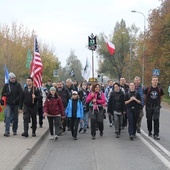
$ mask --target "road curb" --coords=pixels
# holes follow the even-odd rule
[[[16,170],[21,170],[22,168],[27,162],[32,155],[33,153],[34,152],[39,148],[40,144],[45,138],[49,132],[49,129],[46,129],[44,133],[38,140],[34,145],[29,151],[17,164],[13,169]]]

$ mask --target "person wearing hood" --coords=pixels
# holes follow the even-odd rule
[[[3,88],[1,95],[6,97],[6,116],[5,127],[5,131],[4,135],[5,137],[9,137],[10,135],[10,130],[11,116],[13,120],[13,122],[12,120],[13,126],[12,125],[13,135],[17,135],[18,125],[18,109],[20,98],[22,94],[22,90],[23,92],[21,85],[17,82],[16,77],[16,75],[14,73],[10,72],[9,75],[9,83],[6,83]]]

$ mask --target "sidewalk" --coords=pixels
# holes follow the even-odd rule
[[[39,125],[37,121],[37,126],[36,137],[32,137],[32,131],[33,130],[29,129],[29,137],[27,138],[21,136],[21,135],[23,131],[23,115],[21,114],[19,114],[19,120],[18,127],[18,131],[16,136],[13,135],[12,130],[12,126],[10,129],[10,137],[5,137],[3,136],[4,134],[5,127],[3,122],[0,123],[0,168],[2,170],[7,170],[20,169],[20,165],[25,161],[34,150],[35,146],[37,146],[41,141],[48,131],[48,123],[46,118],[43,122],[43,128],[39,128]]]

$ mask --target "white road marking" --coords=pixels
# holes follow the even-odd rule
[[[142,129],[141,131],[143,134],[145,136],[153,143],[159,148],[168,156],[170,157],[170,152],[161,145],[156,141],[152,138],[147,135],[149,134],[145,133]]]
[[[155,149],[151,144],[148,144],[150,143],[146,141],[141,135],[137,134],[137,135],[142,142],[155,154],[158,158],[159,159],[163,162],[162,163],[170,169],[170,162],[163,156],[162,155],[162,154]]]

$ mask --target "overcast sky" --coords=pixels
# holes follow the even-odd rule
[[[149,13],[151,9],[157,8],[160,4],[159,0],[0,0],[0,24],[10,24],[14,21],[21,23],[30,30],[34,29],[37,33],[38,38],[44,43],[46,43],[55,48],[55,53],[59,59],[62,66],[65,66],[67,57],[68,58],[71,49],[75,50],[75,53],[81,61],[84,67],[87,56],[90,62],[91,60],[91,52],[87,48],[87,40],[88,36],[92,33],[95,35],[102,33],[109,37],[113,32],[115,25],[117,21],[120,22],[123,18],[128,26],[134,24],[138,27],[140,27],[143,32],[144,23],[144,19],[142,15],[138,13],[132,13],[131,10],[135,10],[144,13],[147,19]]]

